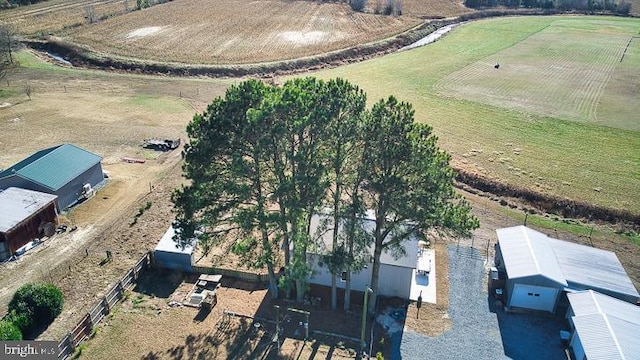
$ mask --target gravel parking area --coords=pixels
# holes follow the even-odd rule
[[[449,314],[453,324],[451,329],[440,336],[430,337],[408,330],[398,334],[392,339],[395,346],[393,359],[413,360],[438,359],[528,359],[534,354],[537,359],[567,359],[558,335],[564,324],[563,320],[550,315],[538,314],[518,314],[506,313],[499,307],[490,306],[487,293],[485,261],[476,248],[448,246],[450,291],[449,295]]]

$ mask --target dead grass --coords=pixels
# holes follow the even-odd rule
[[[127,58],[134,58],[162,62],[176,62],[190,64],[248,64],[300,58],[345,48],[387,37],[405,30],[419,23],[418,19],[409,16],[393,17],[353,12],[346,3],[321,3],[306,1],[254,1],[228,0],[216,1],[180,0],[115,17],[91,26],[83,27],[70,31],[67,38],[73,42],[87,45],[97,52]]]

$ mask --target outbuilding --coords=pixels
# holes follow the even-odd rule
[[[640,343],[637,338],[640,333],[640,307],[591,290],[567,294],[570,305],[567,317],[571,332],[569,346],[573,354],[573,358],[578,360],[593,359],[640,359]]]
[[[30,190],[11,187],[0,193],[0,261],[10,257],[16,253],[19,249],[28,243],[45,235],[49,236],[53,234],[56,228],[58,212],[55,203],[57,196]]]
[[[154,264],[159,267],[190,272],[192,271],[192,264],[193,254],[196,245],[196,241],[194,238],[183,247],[176,243],[173,238],[176,233],[175,227],[170,226],[158,243],[154,251]]]
[[[397,257],[392,253],[383,251],[380,258],[380,268],[378,282],[378,294],[383,296],[409,299],[413,282],[413,273],[417,266],[419,249],[417,237],[411,237],[403,243],[406,254]],[[308,252],[308,265],[312,270],[312,274],[307,281],[311,284],[326,286],[330,287],[332,275],[324,261],[323,254],[327,254],[331,249],[332,241],[332,231],[327,229],[332,229],[328,215],[314,215],[311,220],[310,233],[315,236],[319,245],[317,249]],[[373,253],[373,248],[369,247],[370,260],[364,269],[359,272],[350,274],[351,290],[362,292],[372,281]],[[375,224],[373,218],[370,217],[364,220],[365,231],[372,231]],[[344,289],[346,284],[345,273],[338,277],[337,285],[338,289]]]
[[[617,257],[613,252],[551,238],[544,234],[524,226],[497,229],[498,240],[494,262],[498,271],[504,273],[506,278],[503,290],[504,302],[507,308],[519,308],[555,312],[564,294],[568,292],[592,289],[630,303],[636,303],[640,296]]]
[[[101,163],[102,157],[71,144],[63,144],[39,151],[16,164],[0,172],[0,189],[15,187],[47,193],[58,196],[56,202],[58,209],[63,210],[83,199],[104,181],[104,177]]]

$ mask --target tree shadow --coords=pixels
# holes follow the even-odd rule
[[[211,312],[211,308],[207,306],[201,306],[199,309],[199,310],[195,317],[194,316],[193,322],[200,322],[204,321]]]
[[[133,291],[138,293],[161,298],[169,298],[182,283],[186,276],[179,272],[174,271],[170,272],[159,269],[151,268],[141,274],[137,280]]]

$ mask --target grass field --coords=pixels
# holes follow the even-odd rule
[[[640,134],[638,77],[640,73],[639,40],[634,38],[620,63],[626,44],[640,31],[640,21],[634,18],[568,17],[519,17],[478,21],[461,26],[435,44],[354,65],[318,72],[313,75],[325,78],[344,77],[365,89],[371,101],[393,94],[414,104],[417,120],[433,126],[443,148],[452,153],[454,165],[510,184],[534,188],[539,191],[640,213]],[[500,69],[494,69],[495,60],[501,63]]]

